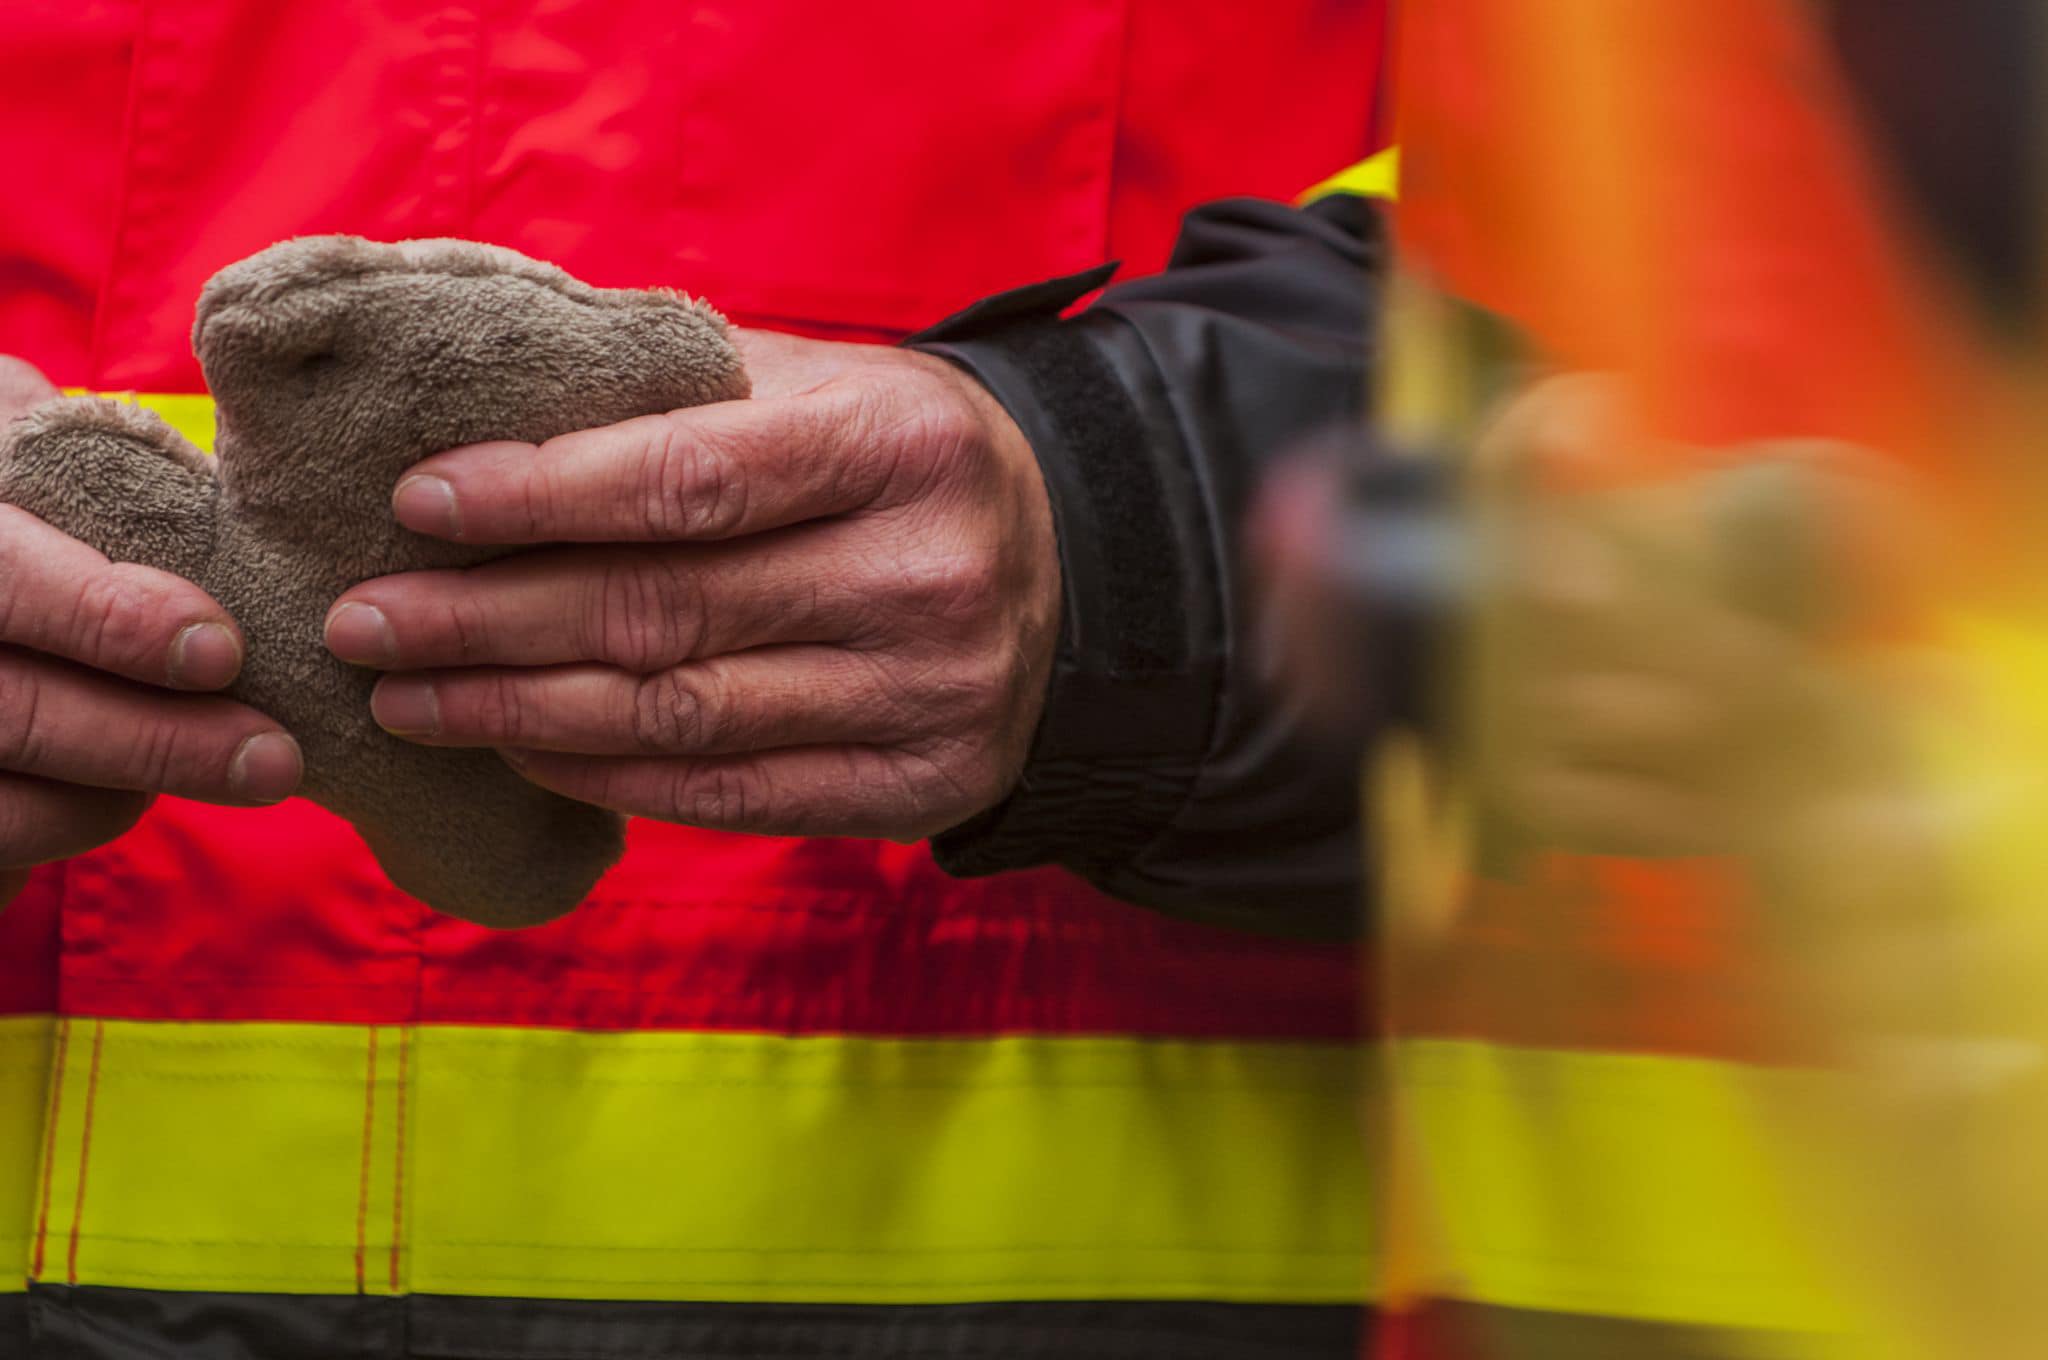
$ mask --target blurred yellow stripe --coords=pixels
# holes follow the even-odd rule
[[[1413,1124],[1412,1152],[1420,1159],[1447,1294],[1466,1301],[1514,1308],[1762,1333],[1838,1336],[1850,1330],[1830,1272],[1803,1229],[1800,1197],[1788,1183],[1778,1135],[1789,1111],[1811,1108],[1824,1075],[1702,1059],[1519,1047],[1465,1040],[1417,1039],[1394,1046],[1399,1096]]]

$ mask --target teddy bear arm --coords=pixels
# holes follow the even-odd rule
[[[16,505],[116,560],[150,565],[204,583],[216,544],[219,485],[208,459],[157,417],[140,409],[104,399],[78,398],[49,402],[0,430],[0,502]]]

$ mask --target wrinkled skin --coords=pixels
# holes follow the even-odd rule
[[[755,384],[755,400],[644,418],[531,446],[483,443],[419,463],[394,490],[394,513],[411,530],[466,544],[563,544],[477,567],[384,577],[347,592],[328,617],[327,643],[343,659],[388,670],[372,707],[385,729],[425,745],[498,748],[530,781],[623,812],[729,831],[921,839],[996,804],[1016,782],[1041,708],[1059,617],[1059,568],[1047,495],[1029,445],[986,391],[944,361],[911,351],[743,332],[736,336]]]
[[[0,904],[13,897],[33,865],[72,856],[113,839],[138,819],[158,792],[241,806],[277,802],[290,794],[300,781],[302,761],[296,744],[271,718],[211,693],[230,685],[241,669],[245,643],[235,620],[197,585],[163,571],[114,561],[15,507],[0,505]],[[23,361],[0,356],[0,424],[59,395],[44,376]]]

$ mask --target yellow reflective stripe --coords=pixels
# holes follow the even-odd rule
[[[557,1298],[898,1302],[1112,1298],[1339,1303],[1361,1298],[1365,1219],[1355,1053],[1338,1046],[1034,1037],[980,1041],[687,1033],[602,1033],[493,1028],[72,1021],[45,1279],[63,1280],[73,1231],[80,1284],[333,1293],[410,1291]],[[97,1037],[99,1078],[80,1077]],[[90,1135],[73,1118],[91,1105]]]
[[[66,395],[95,395],[127,402],[155,412],[187,439],[204,451],[213,452],[216,435],[215,405],[212,397],[202,394],[173,394],[122,392],[92,392],[85,389],[66,389]]]
[[[38,1168],[41,1157],[54,1021],[48,1016],[0,1016],[0,1292],[19,1292],[28,1276],[37,1202]]]
[[[1816,1073],[1696,1059],[1510,1047],[1474,1041],[1430,1039],[1397,1044],[1398,1091],[1415,1136],[1410,1151],[1420,1162],[1446,1292],[1466,1302],[1716,1328],[1825,1335],[1850,1332],[1849,1318],[1820,1255],[1799,1231],[1800,1213],[1772,1137],[1797,1101],[1811,1105],[1822,1077]]]
[[[1306,205],[1326,197],[1340,194],[1391,201],[1398,199],[1400,154],[1398,147],[1390,147],[1367,158],[1318,183],[1299,196],[1297,203]]]

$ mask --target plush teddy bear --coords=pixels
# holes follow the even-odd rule
[[[169,570],[199,583],[236,617],[247,636],[246,664],[229,693],[285,725],[305,755],[303,794],[354,824],[394,883],[435,908],[495,927],[534,924],[572,909],[621,853],[622,819],[528,784],[491,752],[423,748],[386,735],[369,716],[373,674],[335,660],[321,641],[325,613],[337,596],[360,581],[398,571],[470,565],[504,552],[429,539],[400,528],[390,508],[391,491],[408,466],[437,451],[486,439],[537,442],[577,429],[749,394],[744,368],[715,311],[670,292],[597,289],[508,249],[448,239],[381,244],[340,236],[290,240],[221,271],[203,289],[193,343],[218,407],[218,457],[211,460],[148,412],[108,400],[68,399],[47,403],[0,431],[0,496],[114,558]]]

